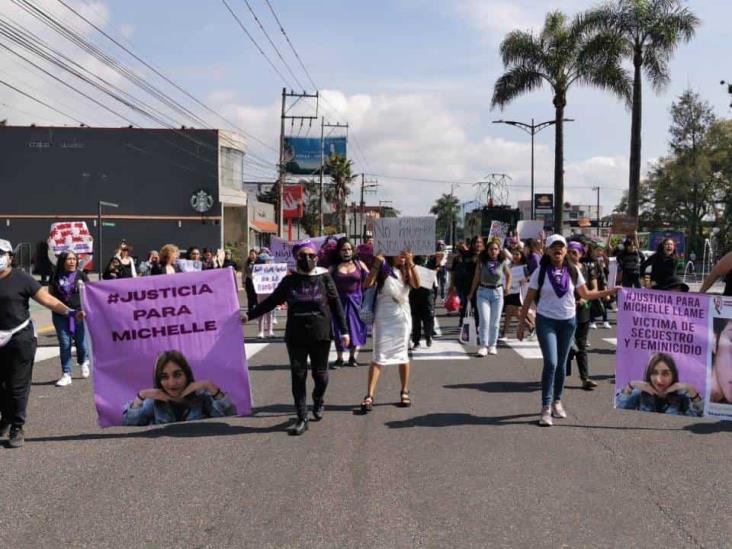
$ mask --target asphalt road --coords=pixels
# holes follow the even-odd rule
[[[550,428],[538,428],[540,359],[530,358],[531,350],[500,347],[497,357],[467,359],[451,345],[456,319],[440,318],[445,335],[427,360],[415,360],[411,387],[415,404],[409,410],[396,407],[399,389],[397,369],[385,370],[373,413],[365,417],[354,413],[365,392],[367,367],[331,371],[326,417],[300,438],[286,435],[292,412],[286,353],[280,337],[249,360],[256,408],[254,416],[159,427],[98,429],[90,382],[79,379],[65,389],[52,386],[60,370],[57,357],[36,363],[24,449],[0,448],[0,525],[3,547],[497,547],[732,547],[732,467],[729,460],[732,424],[612,410],[614,358],[613,330],[592,331],[591,371],[601,385],[593,393],[580,390],[578,377],[570,378],[564,401],[570,416]],[[55,345],[51,336],[43,336],[42,345]]]

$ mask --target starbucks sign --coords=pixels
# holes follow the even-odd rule
[[[195,190],[190,199],[190,203],[192,207],[196,212],[201,213],[205,213],[211,209],[213,205],[214,201],[213,197],[203,189]]]

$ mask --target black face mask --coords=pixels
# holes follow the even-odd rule
[[[342,252],[341,255],[342,260],[345,261],[350,261],[353,257],[353,256],[352,252]]]
[[[297,266],[300,271],[309,273],[315,269],[316,265],[316,259],[307,257],[298,257],[297,262]]]

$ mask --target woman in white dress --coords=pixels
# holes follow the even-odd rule
[[[364,414],[370,412],[373,407],[375,391],[383,366],[398,364],[401,382],[400,405],[404,407],[412,406],[408,388],[410,364],[408,354],[408,346],[412,328],[409,295],[410,288],[418,288],[420,284],[411,253],[406,252],[397,257],[389,257],[385,260],[381,255],[376,257],[365,283],[366,288],[377,284],[377,295],[374,315],[373,338],[374,346],[372,363],[369,370],[367,394],[364,398],[360,408]]]

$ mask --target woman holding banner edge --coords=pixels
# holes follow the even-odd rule
[[[268,313],[286,302],[288,316],[285,334],[285,340],[290,361],[292,390],[297,416],[296,422],[288,431],[289,435],[300,436],[308,429],[306,386],[308,357],[310,361],[314,383],[312,415],[317,422],[322,419],[324,411],[324,397],[328,382],[328,358],[331,342],[333,318],[339,326],[343,348],[351,346],[348,327],[334,281],[326,269],[316,266],[318,256],[311,241],[304,241],[293,246],[293,254],[296,258],[297,270],[282,279],[272,294],[256,305],[250,315],[242,314],[242,322],[255,319]]]
[[[576,324],[576,310],[575,291],[584,300],[600,299],[617,293],[617,287],[601,291],[591,291],[587,289],[584,277],[567,259],[567,241],[562,235],[554,234],[546,240],[546,253],[541,259],[539,268],[534,271],[529,282],[529,291],[522,307],[517,335],[518,340],[523,340],[524,330],[524,323],[531,305],[537,300],[536,330],[542,352],[544,364],[542,374],[542,406],[539,424],[544,427],[553,425],[553,418],[565,418],[567,415],[561,400],[566,374],[566,364]]]

